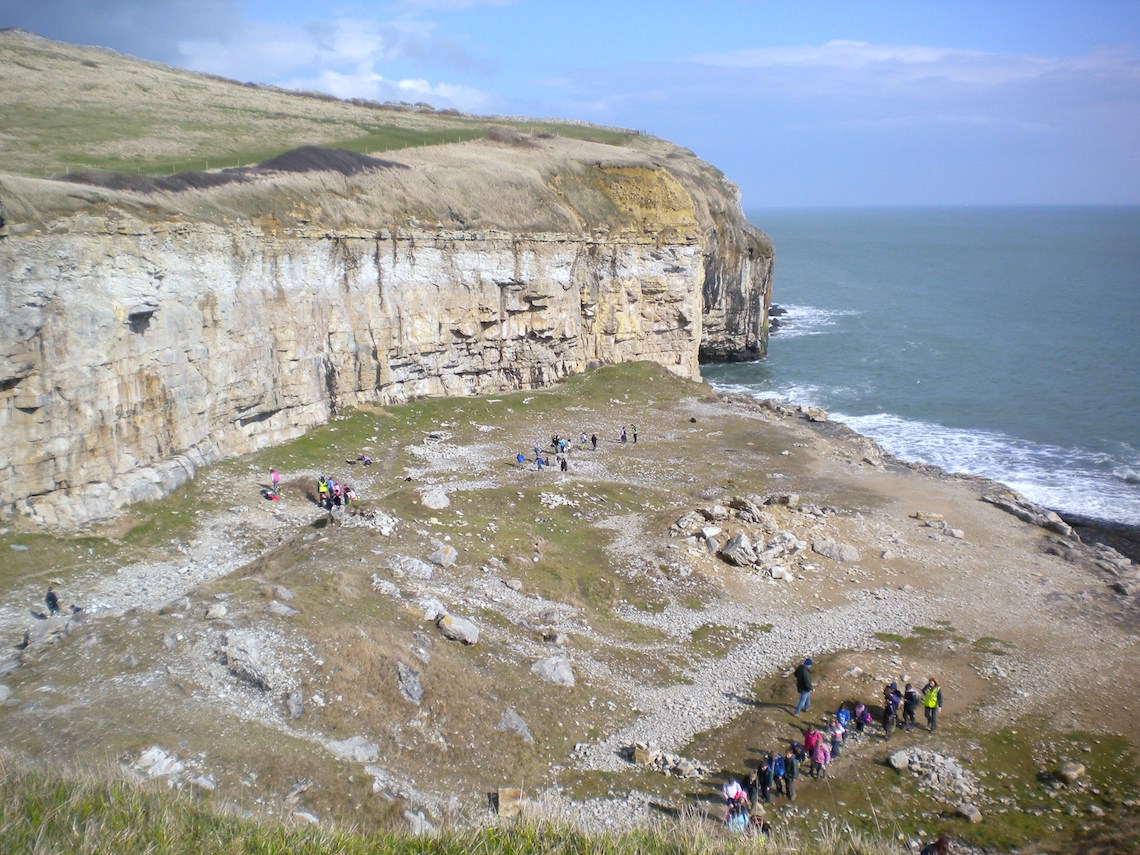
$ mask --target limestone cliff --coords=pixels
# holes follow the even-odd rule
[[[415,150],[358,174],[257,171],[229,184],[197,190],[125,190],[0,175],[4,222],[0,237],[0,514],[63,528],[106,517],[127,503],[164,496],[207,463],[297,436],[341,407],[435,395],[467,395],[547,385],[594,365],[633,360],[655,360],[684,377],[699,377],[698,356],[722,358],[762,353],[772,256],[767,238],[745,223],[733,188],[704,163],[657,140],[626,148],[562,139],[543,139],[512,146],[485,141]]]

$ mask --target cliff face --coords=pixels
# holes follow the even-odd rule
[[[772,256],[763,237],[746,226],[730,191],[711,192],[690,172],[642,163],[585,166],[573,159],[537,173],[549,207],[520,226],[493,229],[487,223],[511,219],[483,208],[476,190],[421,193],[410,184],[418,171],[446,175],[447,165],[412,163],[407,171],[359,180],[321,178],[326,199],[285,178],[244,188],[158,198],[19,179],[0,179],[8,220],[0,236],[0,311],[8,320],[0,333],[0,515],[26,517],[48,527],[67,527],[108,516],[127,503],[160,497],[193,476],[201,465],[295,437],[342,407],[436,395],[467,395],[547,385],[593,365],[650,359],[685,377],[698,378],[698,354],[722,357],[761,350]],[[422,225],[420,217],[448,221],[430,205],[443,206],[462,226]],[[271,216],[241,215],[248,209],[273,212]]]

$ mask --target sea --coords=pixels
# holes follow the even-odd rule
[[[705,379],[717,388],[815,406],[904,459],[989,478],[1060,514],[1135,528],[1140,527],[1140,207],[979,207],[748,210],[748,219],[771,237],[777,250],[772,301],[784,310],[765,357],[755,362],[701,366]]]

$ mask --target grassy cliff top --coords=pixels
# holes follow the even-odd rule
[[[638,133],[569,122],[491,119],[415,106],[342,101],[316,93],[300,94],[183,71],[101,49],[59,43],[16,30],[0,31],[0,109],[7,118],[0,145],[6,175],[0,175],[0,192],[6,221],[36,226],[77,214],[129,219],[188,221],[256,221],[264,227],[373,230],[402,227],[584,233],[596,229],[649,233],[684,240],[726,218],[743,226],[735,188],[715,169],[676,145]]]

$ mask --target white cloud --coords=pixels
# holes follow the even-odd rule
[[[340,98],[362,98],[379,101],[427,102],[438,108],[452,107],[469,112],[479,112],[492,102],[488,94],[476,88],[443,82],[432,83],[423,79],[388,79],[366,67],[350,73],[326,69],[311,77],[297,77],[279,81],[283,88],[304,91],[322,91]]]
[[[1134,80],[1140,79],[1140,66],[1134,49],[1102,47],[1078,57],[1050,57],[925,46],[880,45],[861,41],[833,40],[820,45],[750,49],[733,52],[704,54],[690,58],[690,62],[711,66],[762,71],[800,71],[862,73],[861,79],[878,79],[889,82],[942,80],[957,84],[996,85],[1032,80],[1059,73],[1124,75]]]
[[[480,7],[501,7],[511,5],[515,0],[402,0],[397,6],[412,10],[457,11]]]

